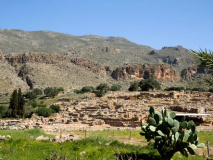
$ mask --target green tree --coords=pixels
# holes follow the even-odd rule
[[[51,87],[48,87],[44,89],[44,94],[48,97],[52,97],[53,98],[58,95],[58,94],[60,91],[58,89],[54,87],[55,88]]]
[[[138,89],[139,82],[137,81],[133,81],[135,82],[132,82],[128,90],[131,91],[137,91]]]
[[[38,88],[34,88],[32,92],[36,95],[42,95],[42,90]]]
[[[18,94],[16,89],[15,89],[12,94],[10,99],[9,110],[10,108],[12,112],[11,115],[12,117],[16,118],[17,117],[18,105]]]
[[[23,96],[20,88],[19,87],[18,94],[18,103],[17,114],[21,117],[25,116],[24,115],[25,109],[24,108],[25,100]]]
[[[152,90],[157,89],[158,91],[161,87],[159,82],[158,81],[151,78],[149,79],[141,80],[139,83],[139,87],[140,87],[142,91],[149,91],[151,89]]]
[[[195,150],[198,146],[200,148],[204,148],[205,147],[204,143],[202,143],[198,145],[198,132],[195,125],[193,121],[188,121],[190,122],[185,121],[185,116],[180,123],[179,121],[178,121],[174,119],[176,115],[176,113],[175,112],[167,113],[167,112],[163,107],[162,111],[155,111],[153,107],[150,107],[149,114],[150,112],[150,117],[147,121],[147,123],[145,123],[141,124],[142,130],[145,132],[140,135],[144,135],[148,142],[152,140],[154,140],[154,146],[158,151],[163,159],[166,160],[170,160],[175,153],[178,152],[187,157],[188,157],[188,152],[193,155],[195,154],[194,148]]]
[[[191,50],[192,53],[198,58],[200,62],[199,66],[205,67],[209,69],[212,73],[213,69],[213,52],[211,51],[208,52],[205,48],[205,50],[199,49],[201,50],[197,51]],[[213,86],[213,76],[209,77],[211,78],[204,78],[204,80],[209,86]]]
[[[27,92],[27,94],[26,92],[24,96],[29,99],[31,100],[32,99],[36,99],[37,97],[37,95],[33,92]]]
[[[96,91],[94,91],[97,97],[101,97],[105,95],[109,89],[109,85],[106,83],[102,83],[100,84],[96,87]]]

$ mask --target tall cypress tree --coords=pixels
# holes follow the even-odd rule
[[[11,116],[15,118],[17,117],[18,103],[18,97],[17,90],[15,89],[12,94],[10,100],[9,110],[10,108],[12,111],[12,115]]]
[[[19,87],[18,94],[18,106],[17,115],[18,113],[19,117],[23,117],[24,115],[24,108],[25,100],[23,96],[20,88]]]

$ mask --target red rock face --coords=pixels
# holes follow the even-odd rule
[[[165,64],[136,64],[130,65],[132,64],[128,64],[124,66],[116,69],[112,74],[112,77],[117,80],[137,79],[146,79],[151,78],[156,79],[162,81],[162,80],[171,81],[176,81],[180,80],[180,77],[177,71],[173,70],[175,69],[169,65]]]

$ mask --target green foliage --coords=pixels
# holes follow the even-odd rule
[[[17,117],[18,105],[18,94],[16,89],[15,89],[12,94],[10,100],[9,109],[13,110],[12,111],[11,116],[15,118]]]
[[[202,88],[193,88],[192,91],[195,91],[204,92],[206,91]]]
[[[137,81],[133,81],[135,82],[132,82],[128,90],[131,91],[137,91],[138,89],[139,82]]]
[[[24,117],[26,118],[30,118],[32,115],[34,111],[33,110],[32,106],[26,106],[25,108]]]
[[[30,105],[34,108],[38,107],[38,104],[36,100],[35,99],[31,99],[28,103]]]
[[[208,52],[205,48],[205,50],[200,49],[198,52],[193,50],[190,51],[198,58],[200,62],[200,66],[208,68],[211,71],[213,71],[213,52],[211,51]],[[208,84],[210,85],[208,86],[213,86],[213,77],[209,77],[211,78],[204,78],[204,81]]]
[[[51,105],[50,107],[53,111],[54,109],[54,112],[58,113],[60,110],[60,106],[58,105]]]
[[[37,116],[49,117],[54,111],[50,108],[43,107],[39,107],[36,113],[39,115]]]
[[[95,93],[97,97],[101,97],[105,95],[106,93],[106,91],[102,90],[96,90]]]
[[[7,107],[3,105],[0,105],[0,118],[2,118],[6,117]]]
[[[31,100],[32,99],[36,99],[37,97],[37,95],[33,92],[27,92],[27,94],[26,92],[24,96],[29,99]]]
[[[96,89],[94,87],[90,86],[86,86],[82,88],[80,92],[83,94],[84,93],[88,92],[92,92]]]
[[[113,91],[117,91],[121,90],[121,86],[117,84],[114,84],[112,85],[110,90]]]
[[[96,88],[96,90],[108,91],[110,88],[108,84],[106,83],[103,83],[99,84]]]
[[[107,83],[102,83],[97,86],[95,91],[93,92],[95,93],[97,97],[101,97],[105,95],[110,88],[109,87]]]
[[[211,88],[207,91],[212,92],[213,92],[213,88]]]
[[[157,111],[155,111],[153,107],[150,107],[150,117],[147,121],[147,123],[140,124],[144,133],[142,133],[148,141],[154,140],[155,141],[154,146],[158,150],[160,154],[163,159],[171,159],[171,158],[175,153],[179,151],[184,156],[188,157],[188,152],[193,155],[195,154],[194,149],[198,148],[203,148],[205,145],[202,143],[198,145],[198,132],[195,125],[193,121],[188,121],[190,122],[185,121],[184,119],[180,122],[174,119],[176,115],[175,112],[171,112],[169,115],[166,110],[163,108],[161,112]]]
[[[139,83],[139,87],[140,87],[142,91],[149,91],[151,89],[152,90],[157,89],[157,90],[161,89],[160,83],[158,81],[151,78],[149,79],[141,80]]]
[[[18,94],[18,102],[17,115],[18,113],[19,117],[23,117],[24,115],[25,110],[24,106],[25,104],[25,100],[23,96],[20,88],[19,87]]]
[[[60,91],[61,90],[55,87],[54,88],[52,87],[48,87],[44,89],[44,94],[48,97],[52,97],[53,98],[58,95],[58,94]]]
[[[36,95],[42,95],[42,90],[38,88],[35,88],[31,91]]]
[[[185,88],[183,87],[170,87],[163,90],[168,91],[178,91],[185,90]],[[188,89],[189,89],[189,88],[188,87]]]

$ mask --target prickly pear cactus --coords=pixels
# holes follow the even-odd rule
[[[145,132],[141,134],[144,135],[148,142],[149,141],[153,139],[155,141],[154,146],[158,150],[161,155],[163,159],[171,159],[174,154],[179,151],[180,151],[180,153],[187,157],[188,157],[188,152],[193,155],[195,154],[195,153],[194,149],[199,148],[203,148],[205,147],[204,143],[198,144],[198,132],[195,125],[193,121],[185,121],[185,116],[180,122],[174,119],[176,117],[176,113],[175,112],[167,113],[167,111],[163,108],[162,107],[162,111],[155,111],[153,107],[150,107],[150,117],[147,121],[147,123],[141,123],[141,128]]]

